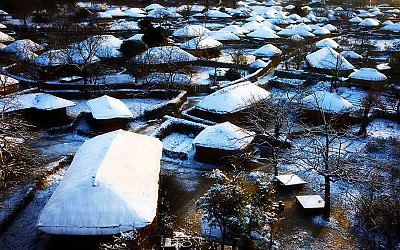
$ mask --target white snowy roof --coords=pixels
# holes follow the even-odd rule
[[[144,227],[151,224],[156,215],[159,184],[160,162],[162,151],[162,143],[156,138],[121,130],[116,130],[93,138],[85,142],[79,149],[59,185],[41,212],[38,219],[36,226],[41,231],[52,234],[77,235],[99,235],[114,234]]]
[[[73,49],[61,49],[59,50],[51,50],[44,53],[34,58],[33,61],[36,65],[45,66],[57,66],[71,64],[84,64],[85,62],[90,63],[95,63],[101,60],[97,57],[86,52]]]
[[[136,34],[132,36],[127,39],[128,40],[140,40],[141,41],[143,36],[145,35],[143,34]]]
[[[196,37],[201,36],[208,32],[210,32],[210,30],[201,25],[188,25],[174,31],[173,34],[173,36],[182,37]]]
[[[109,28],[111,30],[139,30],[138,22],[134,21],[127,21],[123,19],[121,19],[112,23]]]
[[[341,55],[330,47],[324,47],[315,52],[312,53],[306,56],[306,59],[311,66],[315,68],[323,69],[338,70],[350,70],[354,69],[354,66],[350,63]]]
[[[124,17],[128,16],[128,14],[122,11],[120,8],[116,7],[117,8],[112,8],[105,11],[105,13],[113,17]]]
[[[251,142],[254,138],[255,133],[241,128],[229,122],[225,122],[216,125],[210,126],[206,128],[197,135],[193,141],[194,145],[198,146],[228,150],[240,150],[246,148]]]
[[[119,118],[131,118],[134,116],[131,112],[123,102],[118,99],[105,95],[104,96],[89,100],[87,103],[91,111],[94,118],[98,120],[110,119]]]
[[[29,94],[15,95],[15,100],[13,106],[7,109],[8,112],[32,108],[42,110],[52,110],[74,106],[75,104],[74,102],[45,93],[33,93]]]
[[[249,64],[250,69],[251,68],[253,68],[257,69],[266,67],[269,64],[260,59],[257,59],[257,60]]]
[[[243,82],[223,88],[211,94],[206,97],[196,105],[196,108],[216,113],[224,114],[227,113],[233,113],[244,109],[257,102],[267,99],[271,97],[271,93],[264,89],[250,82]]]
[[[277,34],[283,36],[287,36],[289,37],[295,35],[299,35],[303,37],[314,37],[315,35],[311,33],[311,32],[304,29],[299,29],[291,27],[290,28],[289,26],[284,29],[278,32]]]
[[[282,51],[278,48],[275,46],[271,44],[267,44],[256,50],[252,53],[252,54],[256,56],[269,57],[278,56],[282,54]]]
[[[387,25],[381,28],[381,30],[383,30],[395,32],[400,32],[400,22],[397,23],[393,24],[391,24]]]
[[[364,20],[363,19],[357,16],[352,18],[349,20],[349,22],[354,23],[360,23]]]
[[[312,32],[312,33],[316,35],[326,35],[331,33],[329,30],[323,27],[319,27]]]
[[[334,32],[337,31],[337,27],[333,26],[335,25],[329,24],[327,24],[322,27],[324,28],[330,31],[330,32]]]
[[[361,22],[359,24],[360,26],[367,27],[375,27],[380,25],[380,22],[378,20],[370,18],[367,18],[365,19]]]
[[[306,195],[302,196],[296,196],[296,198],[301,205],[304,209],[320,209],[324,208],[325,204],[324,200],[318,195]]]
[[[346,58],[356,59],[360,59],[363,58],[363,57],[354,51],[350,50],[346,50],[348,51],[342,51],[340,54],[344,56]]]
[[[4,48],[1,50],[7,52],[12,52],[16,53],[22,51],[29,51],[33,52],[44,49],[43,46],[40,45],[36,43],[29,39],[24,39],[20,40],[17,40],[8,45]]]
[[[302,99],[302,104],[313,110],[321,110],[325,112],[334,113],[338,113],[347,112],[351,110],[354,106],[349,102],[335,93],[332,93],[324,91],[316,91],[316,92]]]
[[[267,20],[261,16],[257,14],[255,15],[254,15],[246,19],[247,22],[254,21],[263,22],[261,21]]]
[[[0,42],[11,42],[15,40],[14,38],[0,31]]]
[[[213,18],[230,18],[232,17],[228,14],[222,12],[218,10],[209,10],[205,12],[202,14],[206,17]]]
[[[159,4],[151,4],[149,5],[144,8],[144,10],[148,11],[156,9],[164,9],[165,7]]]
[[[358,70],[357,70],[349,75],[348,77],[354,79],[356,79],[368,81],[382,81],[387,80],[387,78],[384,74],[380,73],[377,69],[371,68],[362,68]]]
[[[269,39],[273,39],[280,38],[279,36],[275,34],[276,32],[270,28],[266,27],[267,26],[263,26],[248,34],[246,35],[249,37],[258,38]]]
[[[231,32],[227,31],[223,31],[219,30],[221,31],[211,31],[206,34],[208,36],[218,41],[239,41],[240,39],[239,37]]]
[[[102,19],[112,19],[112,16],[104,12],[97,12],[96,15],[97,18]]]
[[[5,76],[7,75],[0,74],[0,85],[3,86],[8,86],[16,84],[20,83],[19,82],[19,81],[9,76]]]
[[[249,31],[253,31],[259,28],[264,26],[264,25],[256,21],[251,21],[246,23],[241,27]]]
[[[285,175],[279,175],[274,177],[285,186],[302,185],[307,183],[298,176],[294,174],[289,174]]]
[[[339,46],[339,44],[335,42],[332,38],[327,38],[323,39],[317,42],[315,46],[317,47],[315,48],[320,48],[329,47],[335,49],[337,49]]]
[[[209,36],[203,36],[201,37],[196,37],[180,45],[180,48],[185,49],[192,50],[201,49],[205,49],[214,48],[222,46],[222,43],[216,40]]]
[[[185,51],[178,47],[174,46],[162,46],[160,47],[156,47],[150,48],[141,54],[135,57],[135,60],[140,63],[156,65],[157,64],[168,64],[173,63],[193,61],[197,60],[197,58]]]
[[[124,11],[124,13],[125,13],[130,17],[138,17],[136,18],[144,17],[146,16],[146,12],[142,10],[139,8],[130,8]]]
[[[220,31],[226,31],[231,32],[236,35],[241,35],[249,33],[250,31],[244,28],[237,25],[231,25],[227,26],[221,29]]]
[[[88,38],[77,45],[77,47],[81,50],[87,50],[88,54],[94,51],[95,55],[100,58],[109,58],[118,57],[122,56],[121,52],[119,51],[118,50],[123,42],[121,39],[119,39],[112,35],[97,35]]]

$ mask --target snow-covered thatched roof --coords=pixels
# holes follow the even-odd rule
[[[350,19],[349,18],[349,22],[354,23],[360,23],[364,20],[363,19],[357,16],[355,17],[354,17]]]
[[[223,31],[219,30],[221,31],[211,31],[206,34],[208,36],[218,41],[239,41],[240,39],[239,37],[231,32],[227,31]]]
[[[271,93],[264,89],[250,82],[243,82],[223,88],[211,94],[206,97],[196,105],[197,110],[198,109],[221,114],[232,113],[237,112],[246,108],[253,104],[269,98],[271,97]]]
[[[354,69],[354,66],[350,63],[341,55],[330,47],[324,47],[315,52],[312,53],[306,56],[307,61],[312,67],[321,69],[338,70],[350,70]]]
[[[264,25],[256,21],[251,21],[246,23],[241,27],[251,32],[254,31],[259,28],[264,26]]]
[[[56,66],[72,64],[77,64],[79,65],[87,63],[88,64],[99,62],[101,60],[96,56],[80,50],[68,48],[68,49],[51,50],[44,53],[40,55],[33,59],[33,63],[40,66]]]
[[[59,185],[41,212],[36,227],[43,232],[53,234],[78,235],[95,235],[114,234],[144,227],[151,224],[156,215],[157,205],[161,154],[162,150],[162,144],[158,139],[151,137],[121,130],[117,130],[93,138],[85,142],[79,149]]]
[[[128,15],[128,14],[122,11],[119,7],[114,7],[116,8],[111,8],[105,11],[105,13],[113,17],[127,17]]]
[[[173,32],[173,36],[180,37],[196,37],[201,36],[208,32],[210,32],[210,30],[201,25],[188,25],[178,29]]]
[[[267,44],[256,50],[252,53],[252,54],[256,56],[269,57],[278,56],[282,54],[282,51],[278,48],[275,46],[271,44]]]
[[[362,56],[354,51],[350,50],[344,50],[346,51],[342,51],[340,54],[344,56],[345,58],[354,59],[359,59],[363,58]]]
[[[347,112],[353,109],[355,107],[351,103],[346,100],[338,95],[339,94],[323,91],[316,91],[316,92],[303,98],[301,102],[305,106],[310,109],[315,110],[320,110],[324,112],[334,113],[338,113]]]
[[[124,11],[124,13],[125,13],[130,17],[142,18],[146,16],[146,12],[139,8],[130,8]]]
[[[226,31],[231,32],[236,35],[241,35],[249,33],[250,31],[244,28],[237,25],[231,25],[227,26],[221,29],[220,31]]]
[[[23,39],[21,40],[17,40],[8,45],[4,48],[1,50],[5,52],[10,52],[17,53],[21,51],[29,51],[33,52],[37,51],[42,50],[45,48],[29,39]]]
[[[382,30],[394,32],[400,32],[400,22],[392,24],[390,24],[386,25],[380,29]]]
[[[52,110],[64,108],[76,105],[74,102],[45,93],[32,93],[30,94],[15,95],[14,99],[10,102],[13,103],[10,105],[6,103],[1,103],[1,108],[5,107],[6,111],[9,112],[19,110],[29,109],[32,108],[40,110]],[[18,82],[18,81],[14,79],[12,80]],[[12,79],[11,77],[6,79]],[[0,77],[3,78],[3,76]]]
[[[207,11],[203,13],[202,13],[204,17],[215,18],[231,18],[231,16],[230,15],[225,13],[218,10],[209,10]]]
[[[0,42],[11,42],[15,40],[14,38],[0,31]]]
[[[331,33],[329,30],[323,27],[319,27],[315,29],[312,33],[316,35],[327,35]]]
[[[240,150],[246,148],[251,142],[254,138],[255,133],[241,128],[229,122],[225,122],[216,125],[210,126],[206,128],[197,135],[193,141],[194,145],[198,146],[228,150]]]
[[[368,27],[375,27],[380,25],[380,22],[378,20],[371,18],[368,18],[364,19],[361,23],[360,21],[359,26]]]
[[[144,8],[144,10],[149,11],[156,9],[165,9],[165,7],[159,4],[151,4],[147,6]]]
[[[263,26],[258,28],[252,32],[246,35],[249,37],[264,39],[273,39],[280,38],[279,36],[275,34],[276,32],[270,28],[266,26]]]
[[[250,69],[251,68],[258,69],[266,67],[269,64],[260,59],[257,59],[257,60],[249,64]]]
[[[134,116],[131,112],[123,102],[118,99],[105,95],[101,97],[100,97],[87,101],[87,105],[88,105],[91,111],[94,118],[98,120],[110,119],[119,118],[131,118]]]
[[[315,44],[316,48],[320,48],[329,47],[335,49],[337,49],[340,45],[337,43],[331,38],[327,38],[323,39],[319,41]]]
[[[122,56],[121,52],[118,50],[123,42],[121,39],[119,39],[112,35],[97,35],[88,38],[77,45],[77,49],[78,48],[83,51],[87,51],[88,54],[94,52],[95,55],[100,58],[109,58],[118,57]]]
[[[138,62],[144,64],[149,64],[153,65],[162,64],[167,64],[193,61],[197,60],[197,58],[185,51],[176,46],[162,46],[160,47],[156,47],[150,48],[144,52],[140,54],[133,59]]]
[[[222,46],[222,43],[216,40],[209,36],[202,36],[200,37],[196,37],[180,45],[180,48],[185,49],[191,50],[202,49],[206,49],[220,47]]]
[[[380,73],[377,69],[371,68],[362,68],[358,70],[357,70],[349,75],[348,77],[352,79],[355,79],[369,81],[382,81],[387,80],[387,78],[384,74]]]

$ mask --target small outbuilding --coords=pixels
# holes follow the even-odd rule
[[[118,99],[105,95],[104,96],[87,101],[87,105],[88,105],[91,111],[93,119],[93,123],[96,130],[105,131],[105,132],[124,128],[127,122],[127,120],[133,118],[133,114],[131,112],[123,102]]]
[[[382,90],[386,84],[387,78],[384,74],[380,73],[377,69],[371,68],[362,68],[358,70],[357,70],[349,75],[349,81],[350,83],[361,87],[366,89],[377,90]]]
[[[160,162],[162,154],[162,143],[156,138],[121,130],[117,130],[93,138],[85,142],[79,149],[59,185],[41,212],[36,225],[37,229],[48,234],[67,235],[110,235],[146,227],[151,224],[156,216],[159,186]]]
[[[32,93],[28,94],[16,95],[9,98],[5,96],[4,100],[9,99],[8,101],[2,103],[1,108],[7,112],[16,112],[21,113],[24,118],[36,124],[47,127],[62,125],[64,125],[69,121],[66,110],[67,107],[75,106],[75,103],[71,101],[48,94],[44,93]]]
[[[198,134],[193,141],[193,143],[195,150],[195,160],[198,161],[212,164],[220,162],[224,158],[246,152],[250,149],[250,144],[254,138],[255,133],[241,128],[229,122],[225,122],[213,126],[209,126]]]
[[[330,120],[338,127],[342,127],[349,123],[350,118],[349,114],[355,107],[349,102],[335,93],[328,92],[324,91],[318,91],[314,93],[303,98],[301,102],[302,106],[301,114],[301,118],[312,123],[312,124],[317,125],[323,124],[324,120]]]
[[[329,47],[324,47],[306,56],[306,61],[309,66],[311,70],[322,73],[331,74],[336,74],[346,76],[353,72],[355,67],[349,62],[340,54],[333,49]]]
[[[19,81],[11,77],[4,75],[0,74],[0,95],[5,95],[17,92],[19,88]]]
[[[239,124],[246,111],[256,104],[272,97],[270,92],[250,82],[243,82],[226,87],[215,92],[207,96],[192,109],[190,113],[195,116],[216,122],[223,122],[228,121],[232,123]]]

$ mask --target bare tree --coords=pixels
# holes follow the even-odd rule
[[[381,107],[383,106],[383,102],[382,102],[380,93],[379,93],[375,91],[368,91],[367,96],[365,96],[362,100],[362,112],[360,128],[357,134],[359,136],[367,137],[367,127],[370,121],[370,117],[369,117],[371,110],[375,107]]]

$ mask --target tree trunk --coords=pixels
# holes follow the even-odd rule
[[[367,127],[369,123],[369,119],[368,116],[370,112],[371,107],[370,103],[367,103],[364,109],[362,119],[360,126],[360,128],[357,134],[359,136],[364,136],[364,138],[367,134]]]
[[[331,205],[330,198],[331,200],[330,185],[330,177],[331,176],[327,175],[325,177],[325,195],[324,199],[325,199],[324,214],[325,220],[326,218],[329,222],[329,219],[331,211]]]

